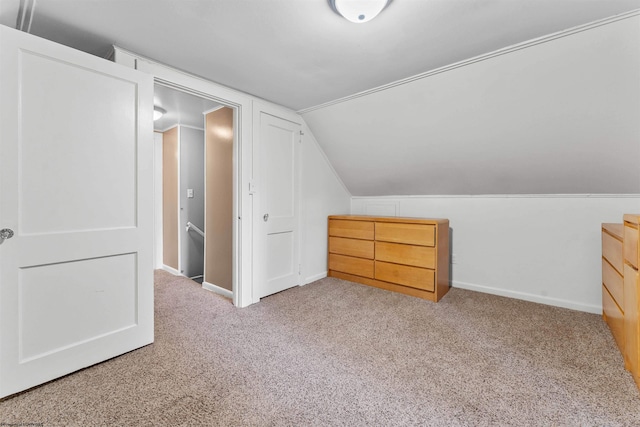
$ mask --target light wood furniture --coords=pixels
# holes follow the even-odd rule
[[[328,269],[329,276],[360,283],[437,302],[449,291],[449,221],[445,219],[427,219],[344,215],[346,216],[329,216]]]
[[[639,388],[640,386],[640,324],[638,314],[640,310],[639,287],[639,276],[638,269],[640,264],[638,256],[639,254],[640,215],[624,214],[623,260],[624,258],[623,287],[624,300],[622,309],[624,313],[624,353],[625,366],[632,374]]]
[[[603,317],[611,331],[621,352],[624,352],[624,303],[623,280],[624,263],[623,258],[623,240],[624,228],[623,224],[614,224],[606,223],[602,225],[602,295]]]
[[[602,224],[602,293],[603,317],[608,325],[625,361],[625,368],[630,371],[636,383],[640,389],[640,323],[638,314],[640,310],[639,287],[639,276],[638,268],[640,264],[639,255],[640,215],[625,214],[623,218],[624,224],[614,224],[606,223]]]

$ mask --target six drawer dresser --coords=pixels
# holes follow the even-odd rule
[[[344,215],[342,216],[329,216],[328,233],[328,275],[334,277],[426,299],[437,303],[449,290],[449,221],[445,219],[427,219]]]

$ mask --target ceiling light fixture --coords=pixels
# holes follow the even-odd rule
[[[374,18],[389,4],[391,0],[330,0],[331,5],[335,11],[351,22],[358,23],[368,22]]]
[[[162,108],[157,106],[154,106],[153,120],[155,121],[161,118],[166,112],[167,111]]]

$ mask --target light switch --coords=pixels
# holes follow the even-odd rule
[[[192,189],[187,189],[187,198],[194,198],[194,190]]]

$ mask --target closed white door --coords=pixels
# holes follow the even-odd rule
[[[261,184],[261,197],[263,240],[264,279],[259,282],[257,292],[259,298],[281,291],[299,284],[299,232],[298,228],[299,212],[299,188],[298,169],[299,165],[300,125],[265,113],[260,112],[260,143],[262,177]]]
[[[0,25],[0,229],[7,229],[0,250],[0,397],[10,395],[153,342],[153,304],[152,119],[153,77],[92,56]]]

